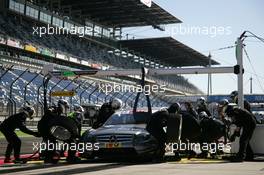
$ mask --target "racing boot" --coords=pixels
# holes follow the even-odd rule
[[[231,162],[243,162],[244,160],[243,161],[243,156],[237,155],[235,156],[231,156],[230,159]]]
[[[18,164],[25,164],[26,162],[26,160],[25,159],[17,158],[14,160],[13,159],[13,163]]]
[[[13,163],[13,162],[10,157],[8,157],[4,159],[4,163]]]

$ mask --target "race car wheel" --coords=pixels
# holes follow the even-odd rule
[[[79,130],[76,124],[72,119],[66,117],[62,117],[62,116],[60,117],[56,117],[49,121],[48,124],[48,125],[50,136],[57,140],[64,141],[66,141],[79,137]]]
[[[47,117],[42,120],[39,121],[38,125],[38,129],[42,136],[46,138],[47,139],[64,141],[68,141],[79,137],[79,130],[75,121],[69,118],[61,116],[53,116],[51,117]]]

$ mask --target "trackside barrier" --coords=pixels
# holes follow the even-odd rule
[[[22,77],[29,69],[28,67],[26,70],[25,70],[19,75],[15,79],[10,85],[9,95],[9,99],[11,103],[9,104],[12,106],[9,106],[9,116],[10,116],[16,113],[16,103],[14,99],[13,98],[13,87],[14,83]]]
[[[86,84],[87,81],[86,80],[79,83],[79,84],[73,91],[77,93],[79,88],[80,90],[81,88],[84,84]],[[73,101],[73,97],[71,95],[70,100],[71,105]],[[81,105],[81,101],[80,99],[80,103]]]
[[[54,89],[61,83],[63,79],[61,79],[53,86],[52,86],[49,92],[49,104],[52,104],[52,98],[51,94],[53,90]],[[48,87],[48,84],[47,85]]]
[[[82,97],[85,92],[96,83],[94,81],[93,83],[89,84],[91,83],[87,83],[90,85],[88,87],[84,87],[84,90],[81,92],[79,97],[80,101],[80,105],[84,104],[82,102]],[[90,104],[90,99],[89,102]]]
[[[125,107],[127,107],[128,103],[128,101],[130,98],[131,97],[135,94],[132,93],[126,98],[125,103]]]
[[[75,78],[71,80],[61,91],[63,91],[67,89],[72,83],[73,85],[73,82],[78,78]],[[72,108],[70,104],[70,113],[72,110]],[[62,98],[61,96],[60,98]]]
[[[90,93],[88,98],[89,102],[90,104],[91,102],[91,100],[92,94],[96,92],[99,88],[97,85],[94,90]]]
[[[35,73],[36,75],[28,82],[24,88],[24,104],[27,100],[27,87],[38,77],[41,73],[40,71],[39,73]]]
[[[44,112],[43,110],[44,106],[44,105],[41,101],[40,97],[41,93],[40,95],[40,90],[43,86],[43,84],[40,84],[37,89],[37,109],[36,113],[38,114],[36,114],[38,118],[39,116],[39,111],[41,113],[40,116],[43,116]],[[42,110],[39,110],[40,109]]]

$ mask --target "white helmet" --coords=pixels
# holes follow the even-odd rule
[[[197,104],[198,106],[203,105],[204,105],[206,101],[204,97],[199,97],[201,98],[197,99]]]
[[[208,118],[208,116],[206,112],[204,111],[203,111],[199,113],[199,117],[202,118]]]
[[[26,114],[28,118],[33,119],[33,115],[35,112],[34,108],[32,106],[26,105],[24,106],[19,109],[19,113],[23,113],[22,112]]]
[[[59,109],[61,110],[61,112],[65,114],[66,112],[67,114],[67,108],[68,110],[70,106],[68,102],[69,101],[63,100],[65,99],[60,99],[57,104]]]
[[[219,103],[219,107],[223,107],[229,104],[229,103],[228,99],[222,99]]]
[[[62,105],[66,108],[69,108],[69,104],[68,101],[64,100],[65,99],[62,99],[58,100],[58,106]]]
[[[114,98],[111,102],[111,107],[115,110],[119,110],[123,105],[123,104],[122,100],[118,99],[119,98]]]
[[[237,96],[238,96],[238,91],[232,91],[230,94],[230,98],[232,99]]]
[[[75,104],[73,108],[74,111],[76,112],[83,113],[84,111],[83,107],[81,105]]]
[[[230,95],[230,100],[231,98],[232,102],[236,103],[236,102],[238,98],[238,91],[232,91]]]

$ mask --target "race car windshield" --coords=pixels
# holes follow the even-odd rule
[[[114,114],[106,121],[105,125],[121,125],[138,124],[146,124],[147,120],[147,117],[143,117],[145,116],[134,114],[136,115],[130,114]]]

